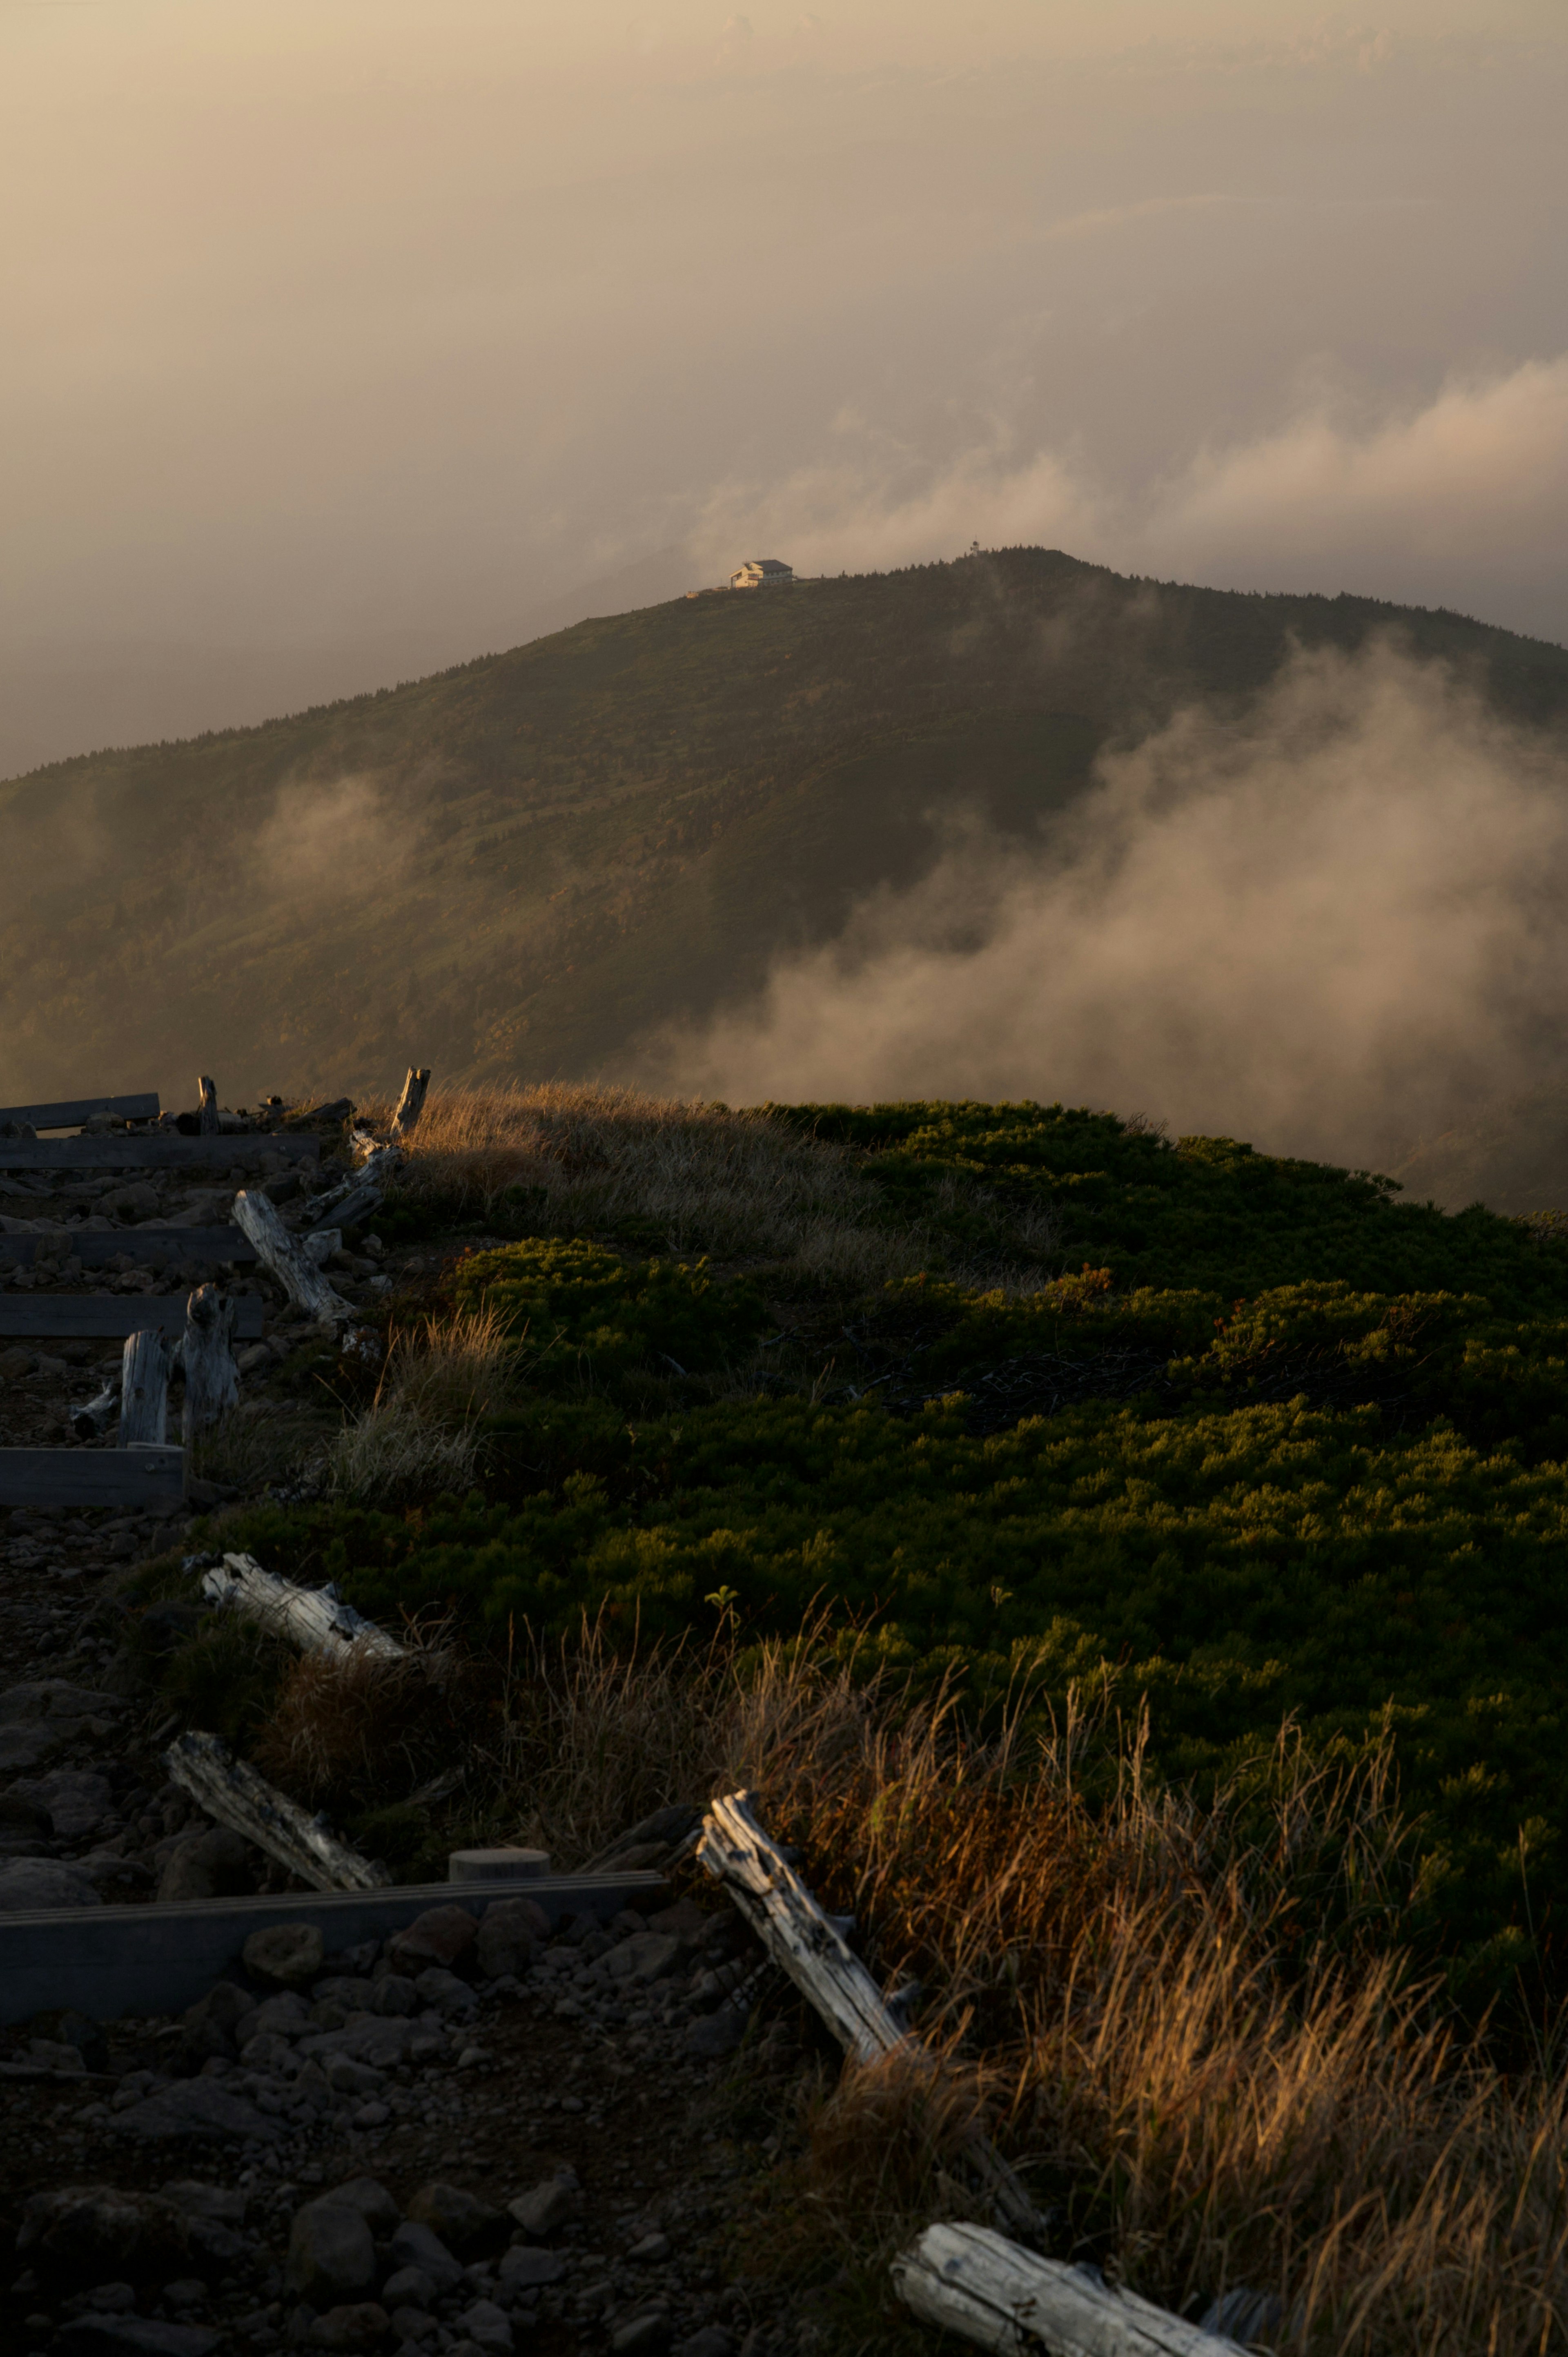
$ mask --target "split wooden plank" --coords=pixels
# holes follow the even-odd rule
[[[320,1590],[306,1589],[266,1571],[253,1557],[243,1553],[225,1555],[222,1565],[205,1573],[201,1591],[213,1602],[232,1609],[297,1646],[302,1652],[335,1654],[354,1650],[389,1659],[405,1659],[405,1648],[338,1597],[332,1586]]]
[[[314,1135],[290,1136],[253,1132],[207,1137],[164,1134],[154,1135],[91,1135],[64,1139],[0,1139],[0,1170],[173,1169],[220,1167],[254,1168],[268,1155],[299,1163],[319,1158],[320,1138]]]
[[[872,1976],[753,1814],[750,1793],[741,1791],[711,1803],[695,1855],[707,1872],[720,1881],[767,1951],[808,1998],[844,2050],[857,2060],[870,2061],[912,2044],[908,2024],[879,1990]],[[1024,2233],[1037,2234],[1043,2225],[1019,2178],[978,2130],[965,2141],[965,2157],[984,2183],[1001,2214]]]
[[[157,1119],[161,1108],[156,1092],[114,1097],[109,1096],[0,1108],[0,1123],[29,1124],[36,1131],[78,1128],[101,1113],[126,1121]]]
[[[117,1370],[93,1398],[69,1410],[69,1417],[74,1436],[82,1440],[102,1438],[116,1419],[119,1408],[120,1374]]]
[[[258,1256],[249,1241],[234,1225],[221,1226],[83,1230],[38,1226],[35,1232],[0,1234],[0,1260],[27,1264],[38,1259],[69,1253],[88,1267],[129,1254],[138,1265],[156,1266],[168,1262],[203,1261],[252,1264]]]
[[[27,1294],[0,1297],[0,1339],[120,1339],[142,1329],[152,1329],[173,1338],[184,1334],[187,1323],[187,1296],[183,1294],[131,1296],[49,1294]],[[263,1335],[263,1304],[259,1295],[248,1294],[234,1298],[234,1337],[249,1340]]]
[[[916,2317],[941,2330],[955,2332],[1002,2357],[1238,2357],[1238,2346],[1125,2290],[1110,2288],[1095,2270],[1042,2258],[985,2227],[961,2222],[931,2225],[891,2266],[895,2288]]]
[[[199,1079],[199,1134],[203,1137],[219,1135],[221,1132],[215,1082],[209,1077],[202,1074]]]
[[[182,1499],[185,1480],[185,1455],[180,1448],[56,1448],[0,1449],[0,1507],[143,1508]]]
[[[127,1336],[122,1361],[120,1447],[124,1449],[134,1446],[163,1447],[166,1440],[167,1389],[173,1360],[166,1336],[161,1331],[144,1328]]]
[[[302,1250],[284,1224],[269,1197],[259,1191],[242,1190],[236,1198],[232,1215],[255,1249],[258,1255],[295,1304],[317,1322],[331,1323],[352,1320],[356,1313]]]
[[[421,1115],[432,1075],[429,1068],[410,1067],[408,1071],[401,1097],[391,1124],[391,1134],[394,1139],[404,1139],[412,1134]]]
[[[387,1887],[391,1878],[381,1867],[338,1841],[230,1750],[216,1735],[192,1730],[177,1738],[163,1756],[167,1773],[208,1814],[252,1843],[317,1889],[374,1889]]]
[[[209,1283],[192,1292],[187,1304],[182,1355],[184,1380],[182,1437],[187,1448],[203,1432],[219,1423],[239,1403],[238,1372],[231,1349],[240,1303],[235,1299],[223,1297]]]

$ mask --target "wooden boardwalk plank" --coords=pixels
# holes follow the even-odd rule
[[[167,1169],[256,1167],[269,1154],[297,1163],[319,1157],[321,1141],[318,1135],[282,1136],[264,1132],[201,1137],[164,1135],[117,1139],[113,1136],[40,1140],[0,1140],[0,1169],[25,1171],[86,1169]]]
[[[124,1120],[156,1119],[161,1108],[156,1092],[114,1097],[108,1096],[0,1108],[0,1123],[28,1123],[37,1130],[78,1128],[96,1114],[104,1113]]]
[[[0,1448],[0,1507],[84,1507],[145,1506],[184,1496],[184,1450],[176,1447],[133,1448]]]
[[[150,1224],[130,1230],[64,1230],[0,1236],[0,1260],[29,1264],[41,1254],[49,1257],[64,1252],[78,1258],[84,1267],[98,1265],[127,1254],[138,1265],[154,1266],[189,1260],[253,1264],[257,1256],[250,1241],[236,1226],[176,1227],[160,1228]]]
[[[188,1295],[184,1293],[136,1297],[48,1294],[0,1297],[0,1340],[122,1338],[141,1329],[156,1329],[173,1338],[184,1333]],[[258,1295],[239,1297],[234,1331],[236,1340],[257,1340],[263,1332],[263,1302]]]

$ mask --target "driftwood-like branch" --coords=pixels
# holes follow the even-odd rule
[[[244,1554],[228,1554],[221,1566],[205,1573],[201,1590],[212,1602],[228,1606],[308,1652],[340,1653],[352,1648],[389,1659],[404,1659],[405,1648],[340,1599],[331,1587],[321,1590],[306,1589],[266,1571],[253,1557]]]
[[[116,1376],[108,1382],[94,1398],[70,1409],[68,1414],[73,1433],[78,1438],[90,1439],[102,1437],[108,1430],[119,1411],[120,1378]]]
[[[768,1953],[803,1992],[847,2053],[869,2061],[911,2043],[909,2029],[883,1996],[871,1975],[754,1816],[746,1792],[716,1799],[710,1807],[696,1852],[699,1861],[724,1887]],[[1042,2223],[1016,2174],[977,2130],[964,2141],[965,2157],[986,2186],[1002,2215],[1020,2232],[1036,2235]]]
[[[315,1231],[324,1229],[328,1222],[339,1227],[360,1223],[380,1206],[384,1186],[404,1159],[398,1146],[374,1144],[357,1173],[314,1199],[306,1208]]]
[[[971,2341],[1001,2357],[1037,2357],[1042,2349],[1051,2357],[1238,2357],[1238,2344],[1210,2333],[1130,2292],[1108,2287],[1096,2271],[1044,2259],[982,2226],[955,2222],[932,2225],[892,2264],[894,2285],[900,2298],[922,2321]]]
[[[318,1322],[351,1321],[355,1314],[320,1271],[306,1256],[288,1232],[270,1199],[261,1191],[242,1190],[236,1195],[231,1217],[293,1302]]]
[[[411,1135],[416,1125],[422,1112],[431,1078],[430,1069],[412,1067],[408,1070],[403,1092],[391,1125],[392,1138],[405,1138]]]
[[[118,1443],[120,1447],[145,1446],[163,1447],[166,1440],[168,1383],[171,1369],[171,1355],[166,1337],[155,1328],[142,1328],[129,1335],[124,1347],[121,1384],[121,1417]]]
[[[169,1775],[208,1814],[257,1846],[317,1889],[372,1889],[384,1887],[389,1878],[377,1865],[339,1842],[262,1778],[248,1763],[236,1759],[216,1735],[192,1730],[177,1738],[163,1756]]]
[[[188,1298],[183,1346],[184,1394],[182,1437],[186,1446],[231,1411],[239,1400],[238,1372],[231,1349],[237,1303],[220,1295],[214,1285],[201,1285]]]
[[[205,1136],[220,1135],[220,1125],[215,1082],[210,1077],[203,1075],[199,1078],[199,1135]]]

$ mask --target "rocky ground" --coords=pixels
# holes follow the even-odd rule
[[[183,2018],[96,2023],[51,2014],[0,2034],[0,2350],[137,2350],[183,2357],[289,2346],[365,2351],[607,2351],[614,2357],[766,2357],[794,2343],[798,2325],[778,2287],[746,2273],[736,2232],[776,2157],[816,2031],[797,2011],[745,2025],[723,1992],[757,1961],[731,1909],[687,1895],[651,1916],[556,1926],[447,1907],[388,1943],[333,1956],[250,1956]],[[160,1765],[168,1733],[145,1685],[146,1626],[133,1657],[114,1575],[180,1545],[192,1515],[221,1494],[209,1490],[164,1513],[0,1512],[0,1909],[206,1897],[287,1885],[282,1871],[200,1814]],[[0,1265],[6,1290],[184,1292],[203,1280],[267,1298],[264,1337],[241,1350],[242,1419],[310,1340],[254,1267],[180,1262],[137,1241],[137,1227],[220,1223],[242,1174],[195,1189],[176,1175],[56,1186],[4,1179],[4,1228],[39,1233],[34,1265]],[[120,1363],[116,1342],[0,1346],[0,1445],[74,1447],[68,1414]],[[334,1286],[364,1305],[420,1277],[417,1255],[386,1256],[373,1240],[328,1264]],[[281,1165],[248,1178],[299,1219],[299,1175]],[[84,1268],[71,1232],[124,1229],[124,1251]]]

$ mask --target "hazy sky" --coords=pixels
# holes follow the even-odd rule
[[[573,586],[671,551],[637,577],[647,597],[716,576],[753,553],[837,571],[1034,539],[1130,569],[1244,587],[1349,589],[1456,607],[1542,635],[1568,639],[1567,16],[1556,0],[1402,0],[1361,20],[1264,1],[1112,0],[748,0],[742,10],[675,0],[0,0],[0,770],[116,733],[173,733],[512,642]]]

